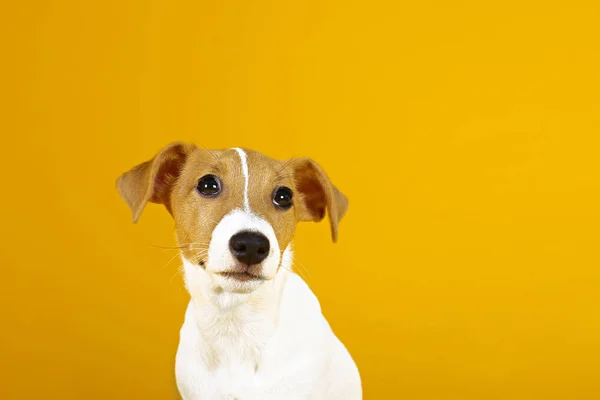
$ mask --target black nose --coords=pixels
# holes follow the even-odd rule
[[[232,253],[239,261],[247,265],[253,265],[262,262],[268,255],[270,247],[268,238],[261,233],[248,231],[242,231],[232,236],[229,243],[229,246]]]

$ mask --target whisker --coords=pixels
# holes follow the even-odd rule
[[[166,264],[161,267],[161,270],[168,266],[173,260],[180,256],[180,253],[179,252],[173,256]]]
[[[219,222],[209,218],[205,218],[207,219],[203,220],[203,222],[210,222],[216,225],[219,223]]]
[[[181,274],[183,273],[183,269],[180,267],[176,269],[175,273],[171,278],[169,281],[168,285],[170,285],[175,277],[179,274]]]
[[[293,178],[296,176],[293,174],[289,174],[287,175],[283,175],[277,176],[272,180],[271,184],[274,184],[282,181],[288,178]]]
[[[153,247],[165,249],[176,249],[181,248],[194,244],[209,244],[209,242],[190,242],[186,243],[179,243],[178,245],[174,246],[166,246],[150,244],[151,247]]]
[[[299,270],[296,272],[301,276],[303,280],[309,284],[310,284],[310,282],[306,276]],[[280,266],[291,273],[297,273],[291,269],[286,267],[283,264]]]
[[[214,164],[212,163],[200,161],[195,161],[199,164],[206,165],[212,168],[213,169],[220,171],[218,172],[223,172],[219,165]]]
[[[308,283],[306,284],[310,284],[310,280],[309,279],[303,271],[299,269],[295,269],[294,271],[290,270],[292,272],[298,273],[302,278],[304,280]],[[296,266],[292,264],[292,267]]]
[[[168,250],[173,250],[182,249],[187,247],[187,245],[169,246],[151,245],[149,246],[153,247]]]
[[[221,168],[219,164],[221,164],[221,161],[219,157],[217,157],[215,153],[211,150],[207,148],[207,147],[200,143],[197,144],[201,145],[199,146],[205,149],[215,160],[216,161],[216,165],[213,166],[221,172],[224,172]]]
[[[283,227],[280,229],[276,231],[274,231],[274,234],[277,235],[284,231],[284,230],[288,228],[284,226],[285,227]]]
[[[188,246],[207,246],[211,243],[209,242],[191,242],[186,245]]]
[[[184,248],[195,245],[200,246],[207,246],[211,243],[209,242],[188,242],[190,243],[185,243],[181,244],[178,246],[173,247],[173,249],[180,248]]]
[[[311,273],[303,264],[296,260],[293,260],[292,264],[301,268],[312,278],[312,274]]]
[[[297,159],[299,158],[293,157],[285,163],[284,164],[275,174],[279,176],[282,171],[284,170],[294,162],[300,159]]]

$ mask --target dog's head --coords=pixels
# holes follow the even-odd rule
[[[257,152],[239,149],[208,151],[186,143],[174,143],[163,149],[152,159],[136,166],[118,179],[117,186],[121,195],[133,212],[133,221],[137,221],[147,202],[163,204],[175,220],[178,243],[186,263],[193,265],[195,270],[188,272],[208,277],[213,284],[228,292],[248,293],[254,291],[263,283],[276,277],[294,233],[297,221],[321,221],[327,212],[329,217],[333,242],[337,240],[338,224],[347,209],[347,198],[334,187],[325,173],[315,162],[307,158],[278,161]]]

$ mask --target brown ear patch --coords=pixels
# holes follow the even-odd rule
[[[184,165],[188,156],[195,147],[191,145],[183,143],[174,143],[167,146],[162,150],[152,159],[136,166],[129,171],[124,173],[117,181],[117,187],[121,196],[131,209],[133,216],[133,223],[138,220],[145,206],[148,201],[165,205],[169,212],[172,213],[170,198],[174,184]]]
[[[154,188],[152,191],[152,195],[149,201],[165,205],[171,214],[172,212],[170,198],[174,184],[185,164],[188,155],[189,149],[184,148],[184,145],[177,144],[164,153],[158,166],[158,170],[154,179]]]
[[[298,219],[302,221],[321,221],[328,213],[331,227],[332,240],[337,242],[338,232],[338,226],[341,219],[347,210],[348,204],[347,198],[333,185],[328,177],[318,164],[310,159],[300,159],[293,163],[294,179],[296,189],[300,196],[300,202],[297,212]]]
[[[307,162],[295,169],[294,177],[297,190],[301,194],[305,209],[310,214],[306,217],[316,222],[320,221],[325,217],[327,204],[327,199],[324,188],[321,181],[318,178],[318,172],[313,164]]]

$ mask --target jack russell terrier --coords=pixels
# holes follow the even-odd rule
[[[174,218],[178,245],[182,256],[185,285],[191,296],[181,331],[175,369],[178,388],[184,400],[288,400],[313,399],[362,400],[362,388],[359,372],[347,349],[335,335],[323,315],[318,300],[303,280],[293,272],[291,243],[297,221],[320,221],[328,213],[333,241],[337,240],[339,223],[347,208],[347,199],[331,182],[319,165],[307,158],[278,161],[257,152],[240,149],[209,151],[184,143],[173,143],[162,150],[152,159],[133,168],[118,179],[117,186],[122,197],[132,210],[134,223],[138,220],[147,202],[163,204]]]

